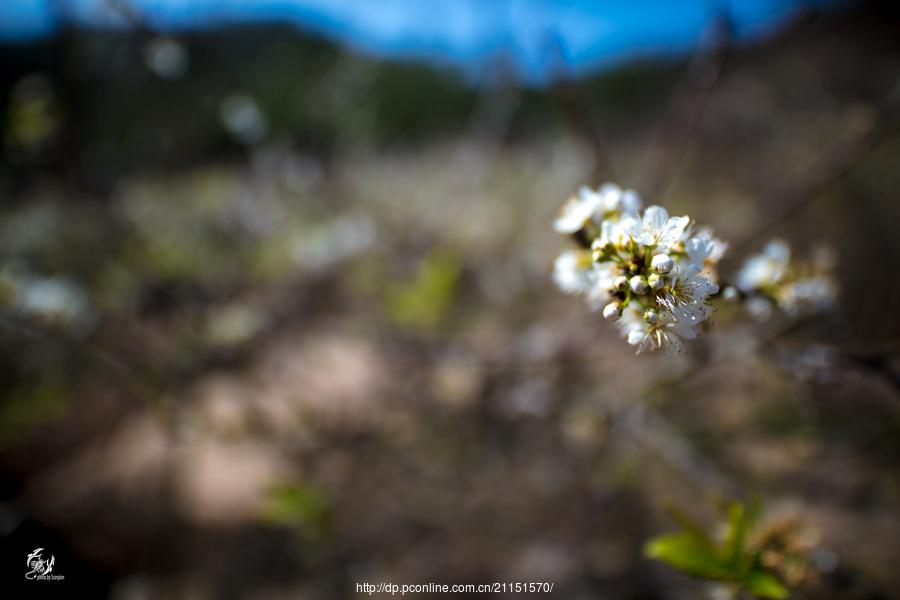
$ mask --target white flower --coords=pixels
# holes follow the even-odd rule
[[[639,225],[639,221],[636,216],[629,214],[616,221],[606,219],[601,224],[600,235],[593,243],[594,249],[601,249],[610,244],[618,248],[623,248],[630,242],[631,238],[637,236],[640,230]]]
[[[629,304],[623,311],[617,324],[623,336],[630,345],[640,345],[647,336],[650,326],[643,318],[641,310],[634,304]]]
[[[827,276],[815,276],[802,279],[785,286],[779,297],[779,306],[789,313],[795,315],[818,312],[829,309],[833,305],[836,295],[836,287],[833,281]]]
[[[603,263],[599,264],[595,263],[593,267],[593,285],[587,292],[587,301],[592,310],[599,310],[610,298],[610,294],[615,288],[616,280],[618,276],[618,271],[616,267],[609,263]]]
[[[690,261],[702,267],[705,265],[716,265],[724,255],[728,247],[727,243],[713,236],[712,231],[708,228],[703,228],[693,233],[693,228],[688,226],[681,237]]]
[[[709,318],[713,310],[709,302],[709,297],[718,292],[719,288],[717,284],[701,274],[695,265],[688,263],[680,263],[675,271],[669,290],[658,297],[657,301],[661,308],[668,313],[669,318],[673,324],[677,325],[679,335],[690,339],[697,336],[696,327]]]
[[[690,221],[689,217],[670,217],[665,209],[659,206],[650,206],[644,211],[640,226],[640,234],[634,237],[638,242],[647,246],[657,246],[659,250],[665,250],[679,241]]]
[[[708,228],[693,232],[688,216],[672,217],[660,206],[651,206],[640,213],[641,200],[633,190],[624,190],[613,184],[605,184],[595,191],[584,187],[569,202],[554,225],[559,232],[579,234],[578,242],[590,246],[590,252],[564,253],[557,259],[554,276],[559,286],[566,291],[584,294],[593,310],[601,310],[606,319],[616,322],[624,338],[640,352],[646,349],[682,349],[681,340],[695,338],[699,332],[698,328],[711,314],[710,296],[718,292],[716,281],[716,264],[724,252],[726,245],[712,236]]]
[[[605,183],[596,191],[584,185],[580,188],[577,196],[571,198],[564,206],[560,216],[554,221],[554,227],[558,232],[566,234],[576,233],[591,221],[599,223],[608,217],[621,214],[634,213],[641,207],[641,201],[635,190],[622,190],[618,185],[611,183]]]
[[[584,187],[579,190],[578,196],[572,196],[563,207],[560,215],[554,222],[554,227],[558,233],[569,234],[578,232],[601,210],[603,200],[601,196]]]
[[[596,275],[593,262],[589,252],[578,250],[563,250],[554,262],[553,278],[559,288],[563,291],[570,294],[585,293],[591,290],[596,282]]]
[[[635,213],[640,209],[642,202],[638,194],[633,190],[629,189],[623,190],[617,185],[613,183],[606,183],[599,188],[598,193],[602,196],[603,200],[602,206],[605,213]]]
[[[760,319],[768,318],[776,307],[795,317],[828,309],[833,305],[837,292],[837,287],[831,275],[834,261],[828,258],[792,264],[790,249],[784,241],[775,240],[768,243],[761,254],[749,257],[736,278],[739,289],[752,295],[746,304],[749,313]]]
[[[705,301],[712,295],[717,293],[719,289],[719,285],[701,273],[699,269],[694,265],[690,263],[680,263],[674,272],[671,286],[673,294],[680,300],[698,303]]]
[[[701,270],[712,253],[714,249],[714,243],[709,239],[700,238],[696,237],[692,237],[685,242],[685,251],[687,255],[688,261]]]
[[[655,323],[650,323],[641,310],[636,305],[629,305],[617,323],[628,344],[636,346],[638,354],[646,350],[664,350],[668,352],[681,352],[683,348],[682,338],[691,339],[697,336],[691,327],[686,327],[672,319],[668,313],[657,313]]]
[[[790,249],[786,243],[780,240],[773,240],[768,243],[761,254],[750,257],[744,264],[736,277],[736,284],[742,291],[747,292],[758,290],[777,284],[784,278],[788,268],[791,254]]]

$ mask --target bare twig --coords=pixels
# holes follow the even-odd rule
[[[701,45],[688,63],[684,80],[676,90],[667,113],[653,135],[646,157],[640,167],[640,179],[645,182],[642,192],[646,197],[662,200],[671,190],[679,173],[685,162],[714,88],[719,81],[730,48],[733,35],[730,21],[724,13],[712,22],[707,43]],[[678,148],[677,156],[673,156],[672,148]]]
[[[599,129],[591,116],[589,106],[577,84],[571,76],[562,58],[563,52],[561,40],[555,40],[550,46],[552,70],[552,81],[551,90],[554,101],[575,136],[583,139],[590,153],[592,169],[591,179],[596,184],[606,180],[615,179],[611,164]]]
[[[745,250],[762,236],[794,216],[845,178],[858,166],[878,149],[895,139],[900,129],[900,117],[897,113],[897,107],[882,110],[874,126],[864,133],[842,143],[836,143],[826,150],[809,165],[798,173],[782,181],[760,195],[767,205],[783,207],[778,213],[757,227],[750,233],[731,245],[730,252],[733,256],[737,250]]]

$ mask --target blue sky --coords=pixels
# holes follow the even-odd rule
[[[332,0],[116,0],[129,6],[151,28],[172,32],[238,23],[279,21],[292,23],[367,53],[390,58],[414,58],[455,65],[474,72],[496,61],[499,55],[511,60],[525,78],[540,80],[556,60],[563,59],[570,70],[576,73],[595,70],[633,58],[649,56],[667,57],[683,55],[695,47],[717,15],[727,14],[740,41],[754,41],[776,31],[803,9],[832,7],[843,2],[837,0]],[[111,0],[0,0],[0,40],[21,41],[51,35],[62,22],[94,27],[126,28],[128,21],[111,9]]]

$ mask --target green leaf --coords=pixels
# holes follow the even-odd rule
[[[657,537],[646,544],[644,550],[646,557],[659,560],[687,574],[706,579],[733,583],[757,597],[778,600],[788,597],[789,591],[775,575],[758,566],[760,550],[749,546],[750,533],[760,512],[760,504],[753,502],[746,504],[736,502],[729,505],[727,509],[726,530],[724,539],[720,545],[708,536],[700,525],[686,515],[671,507],[665,508],[683,528],[682,532]]]
[[[741,565],[747,533],[748,525],[747,512],[743,504],[739,503],[732,503],[728,509],[728,527],[724,545],[725,557],[729,565],[735,570],[739,569]]]
[[[731,581],[736,579],[735,574],[727,565],[723,563],[713,545],[698,538],[691,533],[676,533],[661,536],[649,541],[645,546],[645,555],[650,558],[662,561],[679,570],[691,575],[712,579]]]
[[[433,330],[444,320],[451,310],[461,274],[461,264],[457,256],[449,251],[436,251],[426,256],[413,280],[388,285],[384,291],[384,301],[387,314],[396,324],[409,329],[426,331]]]
[[[748,575],[744,582],[744,586],[746,590],[755,595],[762,598],[781,599],[787,598],[789,593],[787,588],[773,575],[764,571],[754,571]]]
[[[275,487],[269,491],[267,502],[262,516],[269,522],[287,525],[297,525],[313,531],[321,531],[326,527],[331,511],[331,505],[328,499],[317,489],[311,486],[297,483],[285,483]]]

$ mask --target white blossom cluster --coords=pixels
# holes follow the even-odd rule
[[[711,314],[710,296],[718,292],[716,268],[727,246],[707,229],[696,229],[687,216],[672,217],[661,206],[651,206],[641,210],[641,200],[633,190],[625,190],[608,182],[595,191],[585,187],[564,206],[554,226],[558,232],[572,236],[583,248],[563,251],[555,261],[554,279],[562,291],[585,295],[593,309],[600,310],[606,319],[617,323],[623,337],[640,352],[649,349],[682,350],[682,340],[697,337],[701,325]]]
[[[758,318],[764,319],[770,317],[775,307],[794,317],[820,312],[831,308],[836,298],[837,287],[831,274],[834,261],[828,252],[820,252],[810,261],[791,261],[791,249],[785,241],[775,239],[769,242],[761,253],[748,258],[735,278],[736,290],[727,290],[729,296],[734,297],[742,295],[749,312]]]

